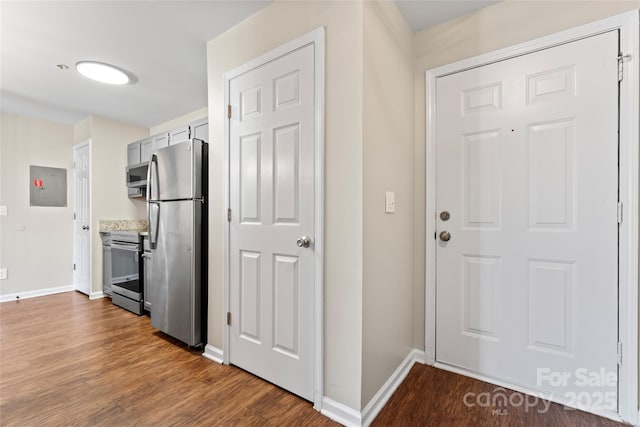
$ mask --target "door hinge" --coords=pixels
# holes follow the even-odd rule
[[[73,267],[74,272],[76,269],[76,265],[74,262]]]
[[[232,117],[232,111],[231,106],[232,105],[228,104],[227,109],[227,115],[229,119]]]
[[[232,211],[231,208],[228,208],[227,212],[227,216],[228,222],[231,222],[232,215]]]
[[[230,327],[231,323],[231,312],[227,312],[226,321],[228,326],[229,325]]]
[[[617,205],[617,223],[620,224],[623,222],[623,204],[622,202],[618,202]]]
[[[624,74],[624,70],[623,63],[626,62],[630,61],[632,59],[632,55],[628,54],[624,55],[620,52],[617,58],[618,62],[618,80],[620,83],[623,79]]]
[[[75,221],[77,218],[77,216],[75,212],[74,211],[73,218]]]
[[[618,365],[622,365],[622,342],[618,342],[617,345],[617,363]]]

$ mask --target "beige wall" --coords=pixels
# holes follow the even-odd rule
[[[394,2],[371,2],[364,2],[364,91],[363,95],[364,127],[364,202],[363,206],[364,238],[362,393],[361,403],[364,407],[404,359],[412,348],[413,298],[413,174],[413,33]],[[385,191],[395,191],[396,209],[394,214],[384,213]]]
[[[224,73],[322,25],[326,28],[325,107],[325,302],[325,395],[352,408],[361,408],[362,269],[362,17],[362,2],[305,1],[299,2],[276,1],[207,44],[208,71],[210,141],[211,197],[209,224],[210,228],[209,291],[209,344],[223,349],[223,303],[225,203],[223,195],[224,167]]]
[[[425,71],[429,69],[568,29],[631,10],[640,8],[640,1],[611,1],[504,1],[471,14],[415,34],[414,40],[415,116],[415,155],[414,159],[415,175],[415,215],[414,234],[415,238],[414,301],[414,316],[413,345],[417,348],[424,349],[425,226]]]
[[[157,125],[150,128],[150,135],[155,135],[162,132],[165,132],[178,127],[183,126],[194,121],[207,117],[208,113],[208,107],[204,107],[184,115],[168,121]]]
[[[146,206],[143,200],[128,199],[125,181],[126,151],[126,144],[149,136],[149,129],[131,125],[96,116],[92,116],[74,126],[75,142],[83,142],[88,136],[91,140],[91,219],[91,264],[92,268],[91,289],[92,294],[102,292],[102,249],[98,226],[99,220],[130,219],[144,219],[146,215]]]
[[[0,295],[7,295],[72,285],[73,241],[72,237],[73,197],[73,127],[2,112],[0,122],[0,205],[8,206],[8,215],[0,217],[0,267],[8,268],[8,279],[0,282]],[[63,168],[67,169],[67,207],[33,207],[29,205],[30,176],[29,165]]]

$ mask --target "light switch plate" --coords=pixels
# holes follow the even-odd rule
[[[395,211],[395,193],[390,191],[386,191],[385,194],[385,212],[388,213],[394,213]]]
[[[7,279],[7,268],[1,268],[0,271],[0,280],[4,280]]]
[[[6,216],[7,214],[7,207],[6,205],[2,205],[1,207],[0,205],[0,216]]]

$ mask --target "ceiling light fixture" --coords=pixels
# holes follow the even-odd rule
[[[86,77],[103,83],[115,85],[123,85],[130,82],[129,76],[123,71],[111,65],[93,61],[81,61],[76,64],[76,70]]]

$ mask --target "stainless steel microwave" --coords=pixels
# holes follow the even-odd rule
[[[146,187],[147,183],[147,178],[148,162],[135,165],[127,166],[126,169],[126,183],[127,187],[131,188],[135,188]]]

